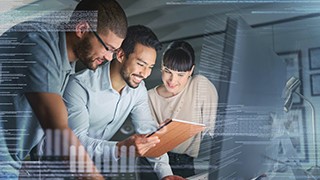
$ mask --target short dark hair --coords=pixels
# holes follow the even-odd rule
[[[74,26],[78,23],[82,21],[87,21],[93,29],[103,33],[106,29],[111,31],[121,38],[125,38],[128,24],[126,15],[124,11],[120,5],[114,0],[83,0],[78,3],[71,16],[69,23]]]
[[[135,25],[128,27],[127,34],[127,35],[123,42],[122,43],[121,48],[124,52],[126,57],[127,57],[132,53],[133,53],[135,47],[138,43],[148,47],[150,47],[156,50],[156,51],[160,51],[162,49],[162,45],[160,41],[159,41],[157,37],[151,29],[145,26],[141,25]]]
[[[187,42],[183,41],[174,41],[168,46],[163,55],[162,64],[166,67],[172,70],[181,72],[190,71],[195,63],[195,59],[194,50],[191,45]]]

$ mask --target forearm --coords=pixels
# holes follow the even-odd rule
[[[72,155],[73,149],[77,150],[82,146],[79,140],[68,126],[67,113],[66,107],[65,107],[61,97],[57,94],[49,93],[27,93],[26,96],[40,124],[46,133],[51,132],[64,132],[66,133],[53,134],[46,134],[46,138],[50,138],[45,142],[58,142],[62,139],[61,148],[53,149],[46,149],[52,151],[62,151],[62,153],[57,152],[53,152],[53,155],[57,155],[67,159],[71,164],[72,159]],[[103,179],[103,177],[96,172],[98,172],[93,164],[93,163],[86,151],[84,149],[83,154],[76,156],[75,161],[82,160],[87,164],[92,164],[91,168],[88,172],[99,179],[99,178]],[[49,153],[44,152],[45,155]]]
[[[91,158],[92,157],[99,156],[109,154],[111,154],[112,158],[117,161],[118,157],[117,149],[116,144],[119,142],[114,141],[110,141],[92,138],[86,135],[86,133],[82,133],[79,135],[77,135],[82,144],[84,145],[86,149],[91,149],[88,152]]]

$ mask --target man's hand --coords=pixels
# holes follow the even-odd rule
[[[172,175],[168,175],[170,176],[166,176],[160,180],[186,180],[186,179],[180,176]]]
[[[123,141],[121,141],[117,143],[118,151],[118,157],[120,156],[121,148],[122,146],[131,147],[129,146],[134,146],[135,147],[135,151],[137,156],[143,156],[149,149],[153,147],[158,143],[160,142],[159,138],[155,136],[156,137],[148,137],[147,139],[146,135],[143,135],[135,134],[131,136]]]

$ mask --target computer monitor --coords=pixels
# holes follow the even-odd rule
[[[271,144],[273,115],[283,113],[283,101],[282,94],[286,79],[286,69],[285,64],[270,47],[261,41],[259,34],[242,20],[240,17],[230,17],[227,22],[223,53],[222,66],[229,71],[222,71],[224,80],[221,80],[218,87],[219,99],[218,117],[216,121],[215,136],[212,145],[210,161],[209,179],[252,179],[264,175],[270,168],[270,162],[267,155],[267,149]]]

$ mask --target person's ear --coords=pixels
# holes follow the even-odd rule
[[[86,21],[82,21],[78,23],[75,28],[75,32],[77,37],[82,38],[86,33],[90,31],[90,27],[88,23]]]
[[[191,76],[193,73],[195,65],[194,64],[189,72],[189,76]]]
[[[120,48],[116,54],[116,56],[117,60],[121,63],[124,61],[125,57],[125,53],[124,53],[123,49]]]
[[[161,68],[160,70],[163,71],[165,68],[165,66],[162,60],[161,65],[160,69]]]

